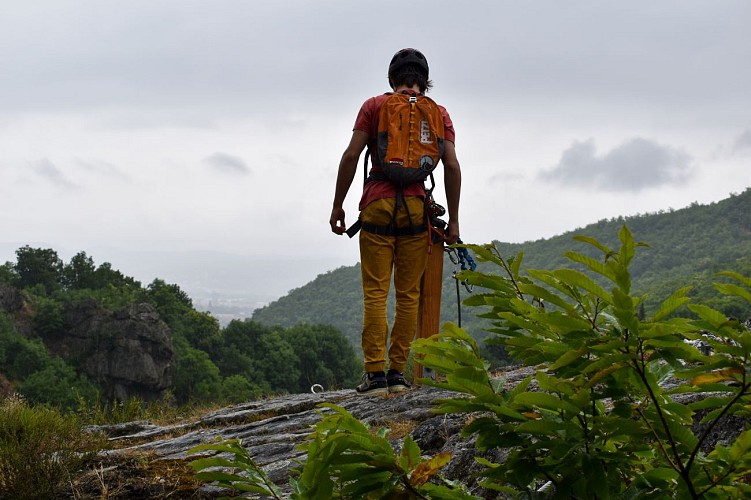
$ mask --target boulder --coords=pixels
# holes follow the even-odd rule
[[[77,366],[102,388],[105,398],[124,401],[135,396],[147,401],[157,400],[171,386],[176,360],[169,327],[162,321],[154,307],[146,303],[132,304],[114,312],[101,308],[92,300],[65,308],[63,334],[46,341],[51,350]]]

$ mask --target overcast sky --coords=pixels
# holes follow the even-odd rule
[[[13,250],[22,244],[44,245],[62,252],[85,250],[99,262],[110,258],[91,249],[186,251],[213,250],[238,254],[329,258],[345,266],[358,261],[357,242],[331,233],[328,222],[338,161],[350,137],[356,113],[365,98],[387,91],[386,67],[396,49],[415,46],[427,55],[434,87],[431,96],[447,108],[455,124],[457,151],[464,177],[461,208],[461,236],[466,242],[523,241],[547,238],[607,218],[718,201],[751,185],[751,2],[711,0],[543,1],[422,2],[329,0],[212,1],[1,0],[0,23],[0,242],[5,244],[0,261],[14,260]],[[345,204],[348,224],[355,221],[362,180],[359,171]]]

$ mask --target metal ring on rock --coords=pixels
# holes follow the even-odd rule
[[[313,384],[311,387],[311,392],[315,394],[320,394],[324,392],[324,389],[322,385],[318,384]]]

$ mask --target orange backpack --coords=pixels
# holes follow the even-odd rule
[[[426,203],[432,199],[432,191],[434,185],[432,173],[444,154],[444,124],[442,111],[433,100],[425,96],[406,93],[393,93],[384,102],[380,110],[375,152],[368,151],[364,158],[365,183],[372,180],[388,180],[397,186],[395,205],[392,221],[387,226],[377,226],[363,222],[359,219],[346,232],[351,239],[361,228],[369,232],[384,235],[413,235],[427,230],[429,226],[426,211],[422,223],[413,224],[409,211],[410,227],[398,229],[394,227],[397,212],[402,206],[407,209],[404,200],[403,187],[410,184],[423,182],[430,176],[432,187],[426,190]],[[372,153],[374,168],[368,175],[367,165],[368,158]]]
[[[381,168],[386,178],[398,186],[402,187],[412,183],[424,181],[436,167],[444,153],[444,125],[442,112],[436,103],[426,96],[403,93],[394,93],[387,98],[380,110],[377,137],[377,150],[374,155],[374,164]]]

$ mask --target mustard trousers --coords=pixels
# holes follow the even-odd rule
[[[370,372],[385,370],[388,334],[386,306],[393,270],[393,276],[396,302],[394,319],[388,349],[388,367],[403,373],[417,326],[421,279],[427,263],[428,248],[426,232],[408,236],[384,236],[361,230],[359,238],[364,302],[362,341],[365,371]],[[392,219],[395,206],[395,198],[386,198],[374,201],[362,210],[360,217],[363,222],[379,225],[387,225]],[[413,225],[421,225],[423,221],[424,202],[421,197],[407,196],[405,200],[409,214],[401,206],[396,217],[396,227],[410,227],[410,217]]]

